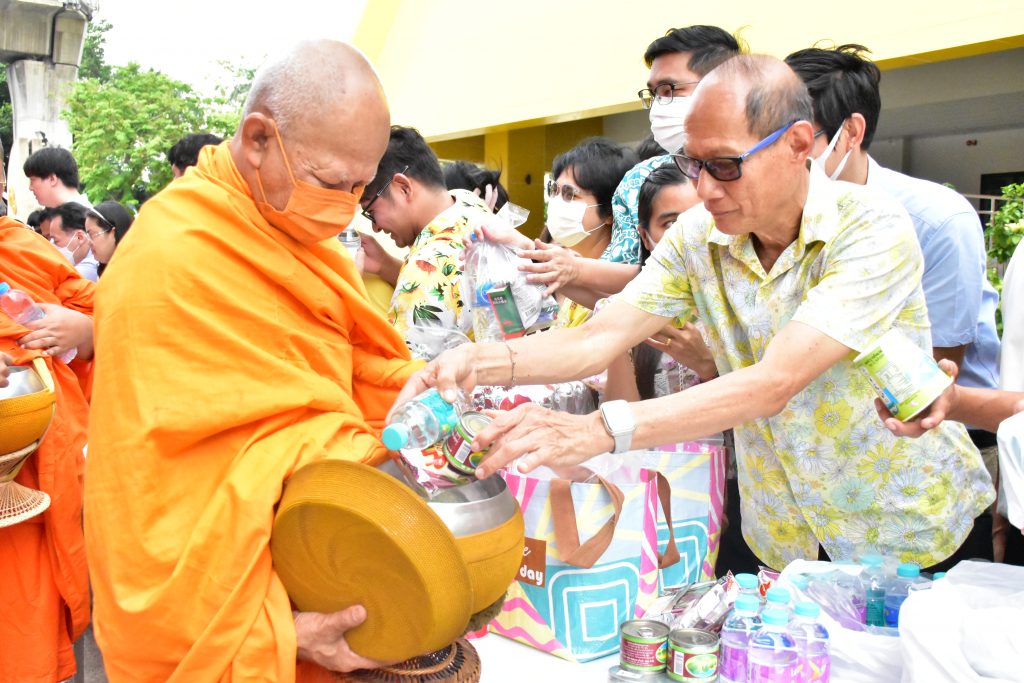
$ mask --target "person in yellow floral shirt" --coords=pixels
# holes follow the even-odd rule
[[[374,230],[387,232],[399,247],[409,247],[409,253],[403,261],[387,255],[379,246],[369,240],[364,241],[366,271],[377,274],[396,287],[387,316],[409,344],[412,327],[438,327],[472,336],[471,316],[464,314],[464,302],[460,289],[462,273],[462,254],[473,231],[493,215],[483,199],[466,190],[447,190],[438,158],[416,129],[392,125],[388,148],[378,167],[377,174],[362,196],[363,214],[372,222]]]
[[[851,362],[855,355],[893,327],[900,330],[923,349],[930,349],[929,325],[921,283],[923,261],[909,217],[894,200],[869,188],[831,181],[807,162],[814,143],[811,102],[803,83],[782,61],[766,56],[737,56],[715,69],[697,86],[686,122],[687,139],[674,161],[694,182],[703,204],[684,213],[659,243],[638,277],[582,326],[496,344],[473,344],[450,350],[410,378],[397,403],[430,385],[451,396],[456,384],[530,384],[588,376],[677,316],[695,313],[709,333],[709,345],[722,376],[682,392],[638,403],[606,401],[599,412],[577,417],[526,405],[500,415],[474,439],[473,449],[490,448],[476,475],[486,477],[512,462],[525,473],[540,465],[572,467],[601,452],[618,453],[696,438],[734,426],[744,535],[754,559],[779,569],[798,558],[848,560],[868,551],[880,551],[928,567],[952,560],[971,532],[974,521],[995,498],[990,477],[963,426],[946,422],[917,440],[895,439],[875,417],[872,388]]]

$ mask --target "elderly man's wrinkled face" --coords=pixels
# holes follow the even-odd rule
[[[754,232],[774,223],[797,188],[793,183],[795,177],[788,161],[783,159],[785,146],[778,141],[741,161],[739,179],[723,181],[716,179],[703,167],[695,183],[698,195],[715,220],[716,227],[723,233],[735,235]],[[695,93],[693,107],[686,121],[687,139],[683,151],[687,156],[704,161],[720,157],[736,157],[742,155],[760,142],[761,138],[748,130],[745,114],[745,88],[739,86],[717,82],[706,88],[702,84]]]

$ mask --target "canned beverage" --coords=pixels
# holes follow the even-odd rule
[[[711,632],[698,629],[675,629],[669,635],[669,658],[666,672],[671,679],[679,681],[718,681],[719,636]]]
[[[467,411],[461,415],[455,427],[442,444],[442,450],[448,463],[449,468],[461,474],[472,476],[483,458],[486,452],[477,452],[472,450],[471,445],[477,433],[491,423],[491,418],[477,411]]]
[[[953,380],[940,369],[930,353],[919,347],[897,329],[892,329],[854,359],[854,365],[864,373],[887,408],[898,420],[905,421],[914,418],[943,393]]]
[[[623,623],[620,628],[621,639],[620,648],[620,667],[629,671],[647,674],[656,674],[665,670],[667,658],[667,643],[670,627],[660,621],[648,620],[631,620]]]

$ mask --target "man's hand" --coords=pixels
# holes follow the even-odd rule
[[[696,372],[702,381],[708,381],[718,375],[718,370],[710,351],[703,338],[698,327],[691,322],[687,322],[681,330],[669,324],[653,337],[646,339],[644,343],[667,354],[679,363]]]
[[[7,354],[0,352],[0,388],[6,387],[9,383],[7,378],[9,373],[8,367],[13,363],[13,359]]]
[[[403,262],[385,251],[372,235],[360,232],[363,257],[360,271],[377,275],[394,287]]]
[[[556,469],[574,467],[594,456],[614,448],[614,441],[604,428],[599,411],[583,416],[553,411],[529,402],[510,411],[490,412],[493,422],[477,434],[472,446],[474,451],[489,449],[488,453],[476,471],[477,478],[486,478],[519,458],[517,469],[525,474],[540,466],[547,466]]]
[[[943,359],[938,362],[939,366],[944,372],[952,377],[954,381],[931,405],[914,419],[904,422],[893,416],[880,399],[876,398],[874,403],[877,414],[890,432],[897,436],[916,438],[937,426],[954,410],[959,397],[958,388],[955,382],[958,375],[958,367],[953,361]]]
[[[362,606],[356,605],[343,610],[329,614],[309,612],[300,612],[295,615],[295,622],[297,645],[297,655],[299,659],[313,662],[330,671],[337,672],[348,672],[360,669],[371,669],[378,668],[387,664],[360,656],[351,650],[345,638],[345,633],[363,623],[366,618],[366,611]]]
[[[392,412],[428,388],[435,387],[446,401],[455,402],[457,395],[457,389],[461,388],[468,393],[476,386],[476,374],[472,356],[473,344],[465,344],[446,351],[411,376],[399,394],[387,418],[390,422]]]
[[[553,245],[536,240],[533,249],[521,249],[516,254],[532,262],[520,265],[519,270],[527,273],[527,282],[546,285],[545,296],[549,295],[567,285],[576,281],[579,276],[579,258],[573,250],[557,245]]]
[[[61,356],[72,349],[84,348],[89,353],[81,353],[83,358],[91,357],[93,334],[93,319],[84,314],[56,304],[37,304],[46,314],[44,318],[27,324],[31,332],[18,340],[19,345],[26,349],[41,350],[48,356]]]

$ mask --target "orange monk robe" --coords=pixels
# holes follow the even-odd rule
[[[330,242],[301,242],[267,223],[260,214],[225,145],[204,148],[198,166],[145,204],[102,279],[98,296],[95,381],[86,492],[86,530],[94,595],[94,626],[110,681],[295,681],[296,639],[290,602],[272,565],[268,537],[285,480],[300,466],[328,456],[372,463],[387,456],[378,434],[397,393],[415,367],[401,338],[367,302],[361,279],[351,259]]]
[[[83,632],[89,621],[88,581],[82,527],[82,494],[79,476],[82,468],[82,450],[86,440],[88,405],[76,374],[62,361],[47,359],[56,389],[56,414],[38,450],[27,459],[15,481],[50,494],[50,509],[34,518],[0,530],[0,683],[52,682],[69,678],[76,672],[72,644]],[[73,266],[44,238],[11,219],[0,216],[0,279],[30,295],[36,302],[57,304],[92,316],[94,284],[80,276]],[[0,311],[0,351],[12,356],[16,364],[24,365],[42,354],[20,348],[15,341],[30,332]],[[75,360],[80,375],[87,380],[91,363]]]

